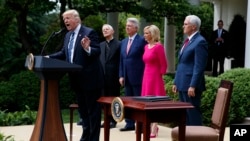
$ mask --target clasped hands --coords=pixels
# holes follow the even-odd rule
[[[86,36],[81,40],[81,44],[83,48],[84,49],[88,51],[89,51],[90,45],[91,40]]]
[[[217,39],[216,37],[216,42],[224,42],[224,39],[220,37],[218,37]]]

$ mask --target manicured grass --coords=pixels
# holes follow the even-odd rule
[[[69,123],[70,119],[70,110],[68,109],[63,109],[62,111],[61,109],[62,119],[64,123]],[[74,110],[73,118],[73,122],[78,122],[79,120],[79,116],[77,108],[76,110]]]
[[[68,109],[65,109],[61,110],[61,111],[63,123],[69,123],[70,119],[70,110]],[[73,118],[73,122],[78,122],[80,118],[79,117],[78,110],[76,110],[78,109],[74,110]],[[102,115],[102,120],[103,118],[103,113]]]

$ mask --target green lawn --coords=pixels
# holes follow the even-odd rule
[[[70,110],[68,109],[63,109],[65,110],[61,110],[62,118],[63,122],[65,123],[69,123],[70,119]],[[78,122],[79,120],[78,110],[76,110],[78,109],[74,110],[73,121],[74,122]],[[103,118],[103,113],[102,115],[102,120]]]
[[[65,110],[61,110],[62,118],[63,122],[65,123],[69,123],[70,119],[70,110],[68,109],[63,109]],[[78,109],[74,110],[73,121],[74,122],[78,122],[79,120],[78,110],[76,110]]]

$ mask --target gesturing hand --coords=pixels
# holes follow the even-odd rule
[[[91,40],[86,36],[81,40],[81,44],[82,46],[85,50],[89,50]]]

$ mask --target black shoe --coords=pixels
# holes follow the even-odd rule
[[[130,131],[135,130],[135,127],[128,127],[124,126],[126,127],[120,129],[120,131]]]
[[[115,128],[116,126],[116,122],[110,122],[110,128]]]
[[[78,127],[79,126],[83,125],[83,123],[82,118],[81,120],[77,122]]]
[[[103,128],[104,128],[104,123],[102,123],[100,127]]]
[[[110,122],[110,128],[115,128],[116,127],[116,123],[112,122]],[[104,128],[104,123],[102,123],[100,127],[103,128]]]

